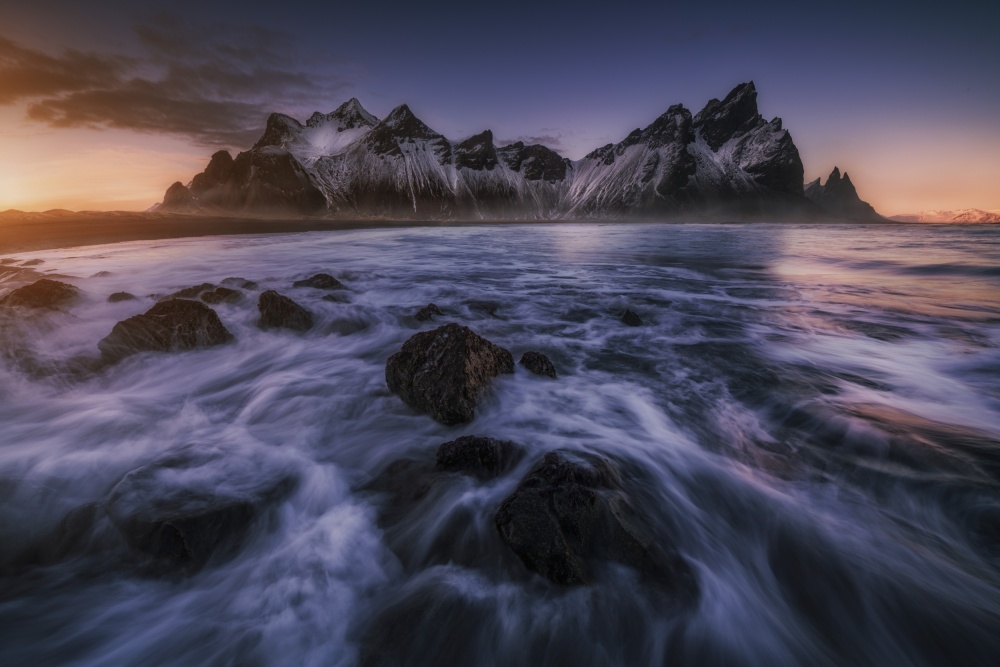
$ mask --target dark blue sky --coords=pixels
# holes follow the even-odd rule
[[[835,163],[851,172],[863,195],[889,214],[922,208],[968,206],[1000,208],[1000,170],[1000,3],[863,3],[859,2],[545,3],[368,3],[242,2],[226,8],[217,3],[187,1],[135,3],[106,0],[77,3],[37,0],[30,4],[5,2],[0,36],[16,45],[0,53],[0,103],[25,112],[33,126],[65,131],[105,127],[147,135],[159,133],[186,141],[194,154],[222,144],[239,150],[273,108],[303,118],[314,110],[328,111],[353,95],[380,117],[404,101],[431,126],[455,140],[490,127],[499,140],[539,139],[574,159],[649,122],[675,102],[696,110],[742,81],[755,80],[762,114],[783,118],[802,154],[808,179],[827,174]],[[93,56],[91,87],[56,82],[48,88],[24,84],[35,73],[3,78],[3,65],[16,69],[41,53],[63,61]]]

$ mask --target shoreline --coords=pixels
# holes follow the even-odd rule
[[[0,254],[100,245],[125,242],[236,235],[298,233],[302,232],[421,227],[448,227],[490,225],[657,223],[662,224],[786,224],[925,225],[933,223],[910,223],[890,221],[876,223],[844,220],[791,222],[778,220],[754,220],[748,221],[699,219],[647,220],[401,220],[374,219],[364,220],[333,220],[326,218],[269,218],[178,215],[138,212],[60,212],[41,213],[0,212]]]

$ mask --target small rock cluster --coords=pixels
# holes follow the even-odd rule
[[[611,560],[630,567],[680,596],[694,597],[698,587],[690,567],[673,546],[656,543],[629,501],[620,467],[610,459],[582,452],[559,450],[546,453],[497,508],[494,519],[497,535],[528,569],[564,586],[594,581],[595,565]],[[107,518],[131,552],[167,571],[189,573],[237,551],[266,511],[294,490],[294,477],[261,475],[239,497],[226,497],[216,492],[163,491],[172,487],[162,481],[206,462],[191,452],[170,456],[134,471],[123,477],[102,502],[83,506],[68,515],[47,548],[34,554],[58,555],[86,534],[101,517]],[[511,352],[455,322],[414,334],[385,363],[386,384],[406,405],[446,425],[468,423],[496,378],[514,373],[514,359]],[[235,304],[245,299],[242,290],[257,290],[256,282],[230,277],[220,285],[205,283],[174,292],[145,311],[117,323],[97,345],[104,363],[115,363],[139,352],[170,352],[223,345],[235,339],[209,304]],[[391,494],[389,514],[404,512],[457,473],[486,484],[517,469],[528,452],[520,443],[469,434],[439,445],[433,467],[407,460],[392,464],[367,488]],[[268,289],[258,295],[259,328],[304,332],[314,327],[314,314],[284,294]],[[0,306],[52,310],[70,304],[81,295],[77,287],[49,278],[10,291],[0,302]],[[535,375],[557,379],[556,367],[546,355],[528,350],[517,363]],[[322,273],[294,282],[291,287],[334,291],[345,286],[330,274]],[[445,314],[432,302],[414,314],[421,323]],[[643,324],[639,316],[627,309],[620,320],[631,327]],[[118,291],[107,298],[113,304],[137,299],[133,294]]]

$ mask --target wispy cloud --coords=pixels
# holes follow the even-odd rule
[[[0,35],[0,106],[27,101],[27,118],[54,127],[118,128],[147,133],[162,133],[183,136],[202,146],[244,147],[256,139],[269,112],[275,110],[293,111],[311,109],[318,91],[341,97],[352,84],[351,63],[324,62],[326,74],[305,71],[299,64],[303,59],[290,35],[260,27],[240,28],[194,25],[168,15],[135,27],[142,50],[139,56],[67,50],[56,56],[24,47]]]

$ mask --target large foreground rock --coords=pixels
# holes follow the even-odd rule
[[[9,306],[17,306],[41,309],[55,309],[76,299],[79,295],[79,290],[75,287],[66,283],[50,279],[41,279],[35,282],[16,289],[0,300],[0,305]]]
[[[405,403],[415,409],[430,414],[435,420],[448,425],[468,422],[474,418],[476,402],[495,376],[513,372],[513,358],[510,352],[477,335],[469,328],[452,323],[429,331],[416,334],[404,343],[402,349],[388,359],[386,366],[386,381],[390,391],[400,396]]]
[[[291,299],[273,290],[269,290],[262,293],[258,299],[258,308],[260,315],[258,326],[265,329],[278,328],[284,328],[299,331],[305,331],[313,327],[313,317],[312,313]]]
[[[109,335],[98,343],[98,347],[105,361],[114,362],[133,354],[145,351],[159,351],[163,352],[187,350],[224,344],[233,340],[233,336],[224,326],[215,311],[201,302],[184,299],[172,299],[158,303],[145,313],[134,316],[116,324]]]
[[[600,457],[556,450],[547,454],[502,504],[495,515],[495,523],[502,539],[530,569],[560,584],[579,584],[591,581],[593,564],[598,561],[615,561],[632,567],[678,594],[694,595],[697,586],[688,565],[681,557],[656,545],[634,514],[622,489],[620,471],[614,463]]]

